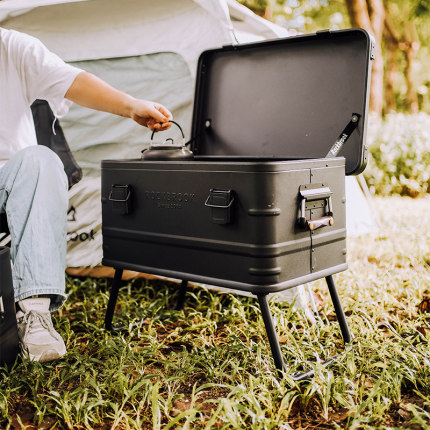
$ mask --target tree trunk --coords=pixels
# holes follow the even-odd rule
[[[412,66],[416,55],[416,51],[412,47],[408,47],[408,48],[404,50],[404,53],[406,61],[405,76],[407,84],[406,103],[407,108],[410,113],[418,113],[419,110],[418,105],[418,100],[416,88],[414,80],[412,74]]]
[[[402,20],[397,24],[402,26],[402,34],[399,36],[394,26],[389,14],[389,9],[387,8],[385,20],[384,38],[386,42],[387,53],[386,68],[386,104],[387,112],[395,109],[394,102],[394,91],[393,84],[398,64],[397,51],[400,49],[405,56],[406,64],[404,72],[407,86],[406,99],[406,108],[409,113],[417,113],[419,109],[418,104],[418,100],[415,82],[412,75],[413,69],[413,63],[419,47],[418,37],[414,23]],[[403,16],[406,20],[410,15],[408,7],[403,10]]]
[[[396,110],[395,92],[394,89],[395,78],[397,74],[398,66],[398,60],[397,56],[398,52],[398,44],[394,43],[390,40],[386,39],[386,57],[385,80],[385,112],[389,113]]]
[[[396,110],[395,90],[394,88],[395,80],[398,70],[398,66],[399,38],[389,15],[386,12],[384,34],[386,52],[385,73],[385,112],[389,113]]]
[[[371,87],[371,92],[369,106],[370,111],[375,113],[379,116],[382,116],[383,102],[383,60],[381,46],[382,33],[384,28],[385,10],[382,0],[350,0],[346,0],[347,9],[352,27],[359,27],[364,29],[374,36],[375,40],[375,59],[372,66]]]
[[[405,75],[407,85],[406,102],[407,109],[411,113],[418,113],[418,100],[415,82],[413,78],[413,65],[419,46],[418,38],[414,24],[406,21],[404,28],[404,42],[400,44],[400,47],[404,53],[406,62]]]

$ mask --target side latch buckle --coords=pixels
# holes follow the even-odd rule
[[[131,209],[131,185],[124,185],[112,184],[111,191],[109,195],[109,199],[112,203],[112,207],[113,211],[124,215],[130,213]]]
[[[298,225],[303,229],[312,231],[325,226],[332,226],[334,222],[331,195],[333,194],[329,187],[323,184],[309,184],[300,186],[299,190],[300,200],[299,208]],[[322,207],[324,208],[324,216],[313,219],[306,219],[306,211]]]
[[[232,190],[211,189],[207,198],[204,205],[211,208],[210,215],[210,219],[212,223],[219,224],[226,224],[231,222],[232,205],[234,201]]]
[[[353,132],[358,126],[359,120],[361,115],[357,113],[352,113],[351,119],[337,139],[326,156],[326,158],[336,157],[342,148]]]

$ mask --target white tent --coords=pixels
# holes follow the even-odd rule
[[[48,48],[68,62],[133,56],[167,51],[176,52],[184,58],[189,66],[191,73],[195,73],[196,60],[203,50],[232,43],[238,38],[242,41],[287,36],[287,31],[256,16],[246,8],[232,0],[160,0],[156,2],[145,0],[5,0],[0,3],[0,22],[3,27],[26,32],[42,40]],[[230,10],[238,27],[235,31],[230,17]]]
[[[235,1],[217,0],[123,0],[5,0],[0,2],[0,25],[30,34],[38,38],[52,51],[65,60],[96,74],[115,86],[138,97],[159,101],[169,107],[177,121],[182,124],[187,137],[190,133],[194,80],[199,54],[205,50],[233,43],[286,36],[287,31],[258,17]],[[149,133],[129,120],[74,106],[68,115],[61,120],[66,136],[77,160],[84,170],[84,179],[70,191],[68,250],[67,264],[71,267],[94,266],[100,263],[102,255],[101,245],[100,172],[100,161],[105,158],[137,158],[149,142]],[[232,22],[240,28],[234,30]]]
[[[2,0],[0,4],[0,25],[30,34],[38,38],[51,50],[65,60],[94,73],[115,86],[137,97],[155,100],[164,104],[172,111],[176,120],[184,126],[186,137],[190,136],[191,117],[196,66],[200,53],[207,49],[234,43],[287,36],[286,30],[258,17],[234,0]],[[100,264],[102,255],[101,245],[100,164],[101,159],[138,158],[141,150],[149,144],[149,132],[129,120],[74,106],[68,115],[60,121],[77,160],[84,170],[85,178],[70,191],[68,250],[68,267],[96,266]],[[347,181],[352,203],[361,199],[358,219],[356,209],[349,209],[348,221],[360,220],[353,227],[354,231],[373,228],[369,210],[355,181]]]

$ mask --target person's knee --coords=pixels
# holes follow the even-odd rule
[[[54,182],[67,185],[67,179],[62,162],[57,155],[50,149],[44,146],[36,145],[24,149],[20,151],[21,163],[21,167],[29,176],[38,176],[43,175],[53,179]]]
[[[61,161],[57,155],[50,149],[45,146],[41,145],[35,145],[26,148],[20,151],[20,154],[23,160],[27,162],[31,162],[37,165],[42,165],[46,164],[51,165],[57,167],[61,165]]]

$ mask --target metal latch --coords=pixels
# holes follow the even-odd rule
[[[124,185],[112,184],[109,199],[112,203],[112,208],[114,212],[118,212],[122,214],[126,214],[130,213],[131,207],[131,185]]]
[[[4,309],[2,296],[0,296],[0,324],[5,318],[5,313]]]
[[[370,60],[375,60],[376,42],[375,38],[371,35],[369,33],[370,45]]]
[[[336,157],[345,143],[349,138],[353,132],[358,126],[359,118],[360,120],[361,115],[357,113],[352,113],[351,119],[337,139],[326,156],[326,158]]]
[[[332,226],[334,223],[331,195],[333,194],[329,187],[323,184],[309,184],[300,186],[299,190],[300,198],[298,224],[303,229],[312,231],[325,226]],[[321,217],[313,219],[306,219],[306,210],[309,210],[323,206],[325,215]]]
[[[208,197],[205,202],[205,206],[209,207],[211,208],[210,219],[212,223],[221,224],[226,224],[231,222],[231,211],[234,198],[231,190],[211,189]]]

